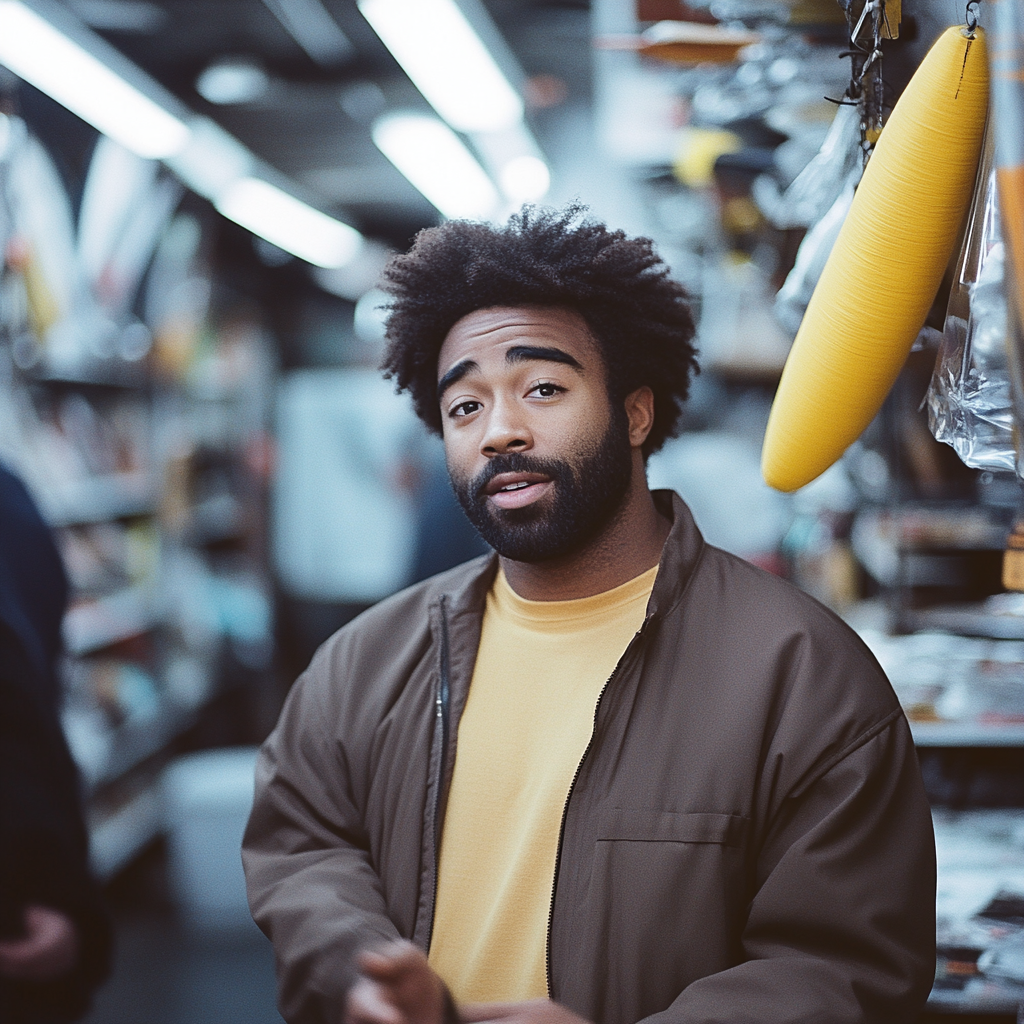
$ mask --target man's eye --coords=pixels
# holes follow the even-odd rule
[[[543,398],[552,397],[556,394],[565,391],[565,388],[549,382],[546,382],[535,385],[531,392]]]
[[[457,404],[450,410],[449,415],[453,417],[466,416],[476,412],[480,407],[480,403],[476,401],[466,401]]]

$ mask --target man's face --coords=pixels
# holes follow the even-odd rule
[[[611,407],[602,356],[582,317],[571,311],[549,308],[494,307],[473,312],[452,326],[441,348],[438,363],[439,398],[448,467],[458,499],[477,530],[502,556],[518,561],[540,562],[574,553],[598,535],[624,504],[634,468],[625,410]]]

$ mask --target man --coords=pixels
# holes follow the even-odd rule
[[[867,650],[836,617],[787,584],[703,542],[684,504],[673,493],[648,491],[643,462],[675,429],[694,363],[693,328],[683,293],[644,239],[628,239],[568,212],[523,212],[502,229],[456,222],[424,232],[387,273],[393,295],[386,366],[429,427],[442,433],[453,486],[469,518],[496,551],[384,601],[325,643],[296,686],[262,755],[244,853],[254,917],[276,945],[283,1016],[292,1023],[409,1024],[494,1020],[521,1024],[755,1022],[911,1022],[928,996],[934,968],[934,855],[929,814],[907,725],[888,683]]]

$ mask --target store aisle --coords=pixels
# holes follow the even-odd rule
[[[221,934],[201,933],[178,922],[167,893],[165,852],[159,843],[149,850],[111,886],[108,895],[116,926],[117,945],[114,974],[98,994],[92,1011],[82,1024],[282,1024],[276,1009],[272,952],[268,942],[257,929]]]

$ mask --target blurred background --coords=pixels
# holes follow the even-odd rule
[[[911,720],[940,835],[940,961],[927,1019],[1013,1020],[1024,982],[1024,595],[1004,589],[1002,563],[1021,500],[1009,420],[1006,296],[993,252],[1003,251],[984,174],[972,210],[974,257],[951,268],[906,367],[878,417],[835,467],[792,496],[764,485],[758,458],[770,406],[788,350],[864,162],[859,107],[840,104],[851,83],[850,40],[866,4],[846,0],[0,0],[0,461],[22,478],[56,537],[72,586],[63,632],[61,722],[84,787],[92,864],[116,918],[116,967],[86,1020],[91,1024],[261,1024],[277,1020],[270,947],[247,918],[237,849],[251,798],[253,759],[292,683],[324,638],[378,599],[485,550],[450,495],[441,448],[376,371],[383,348],[381,267],[423,228],[456,217],[502,220],[526,201],[559,206],[578,198],[609,225],[649,236],[694,300],[702,369],[685,412],[685,433],[650,460],[649,481],[681,492],[709,540],[793,581],[853,623],[887,669]],[[939,32],[967,17],[963,2],[890,0],[873,116],[881,123]],[[1000,342],[989,377],[1002,396],[983,437],[954,422],[939,369],[967,365],[950,345],[952,314]]]

